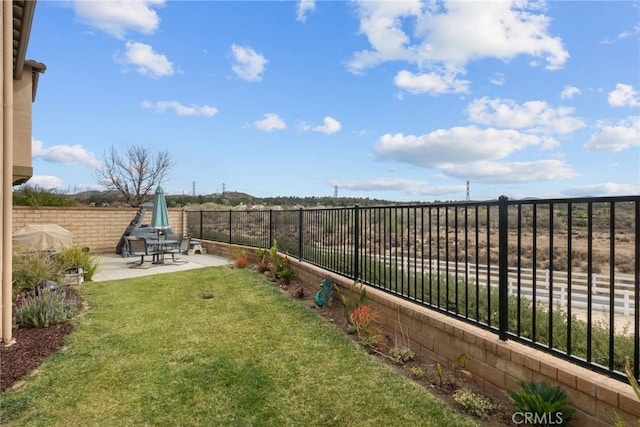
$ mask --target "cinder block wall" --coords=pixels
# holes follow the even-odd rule
[[[116,246],[124,232],[138,212],[137,208],[72,207],[68,208],[54,207],[44,207],[36,208],[17,206],[13,208],[13,232],[29,224],[57,224],[70,231],[73,236],[73,245],[81,247],[88,247],[92,253],[115,253]],[[169,213],[171,228],[177,233],[184,233],[186,216],[182,208],[170,208]],[[149,224],[151,220],[151,209],[145,213],[143,224]]]
[[[614,412],[618,414],[628,427],[637,425],[640,417],[640,403],[629,385],[511,340],[504,342],[499,340],[496,334],[398,298],[368,286],[366,303],[379,313],[384,326],[390,334],[400,333],[399,323],[410,338],[412,350],[419,352],[429,359],[448,367],[454,358],[463,353],[469,355],[463,367],[472,374],[473,380],[485,387],[502,393],[505,389],[518,390],[517,380],[534,381],[545,381],[562,387],[570,398],[570,403],[576,410],[575,420],[570,425],[577,426],[611,427],[614,423]],[[289,258],[295,276],[317,292],[321,281],[329,276],[351,300],[358,296],[350,293],[350,288],[353,282],[309,264]],[[250,263],[256,263],[254,248],[204,241],[208,253],[229,257],[245,248]]]

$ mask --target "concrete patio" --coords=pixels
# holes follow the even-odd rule
[[[176,257],[177,263],[173,263],[170,257],[167,257],[164,264],[153,264],[150,257],[145,257],[144,265],[138,266],[134,265],[140,261],[140,257],[136,256],[126,258],[116,254],[105,254],[100,256],[100,265],[97,272],[93,276],[92,281],[96,282],[122,279],[189,270],[194,269],[215,266],[224,266],[233,264],[233,260],[214,255],[206,254],[180,255]]]

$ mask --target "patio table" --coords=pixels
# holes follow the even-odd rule
[[[164,265],[164,255],[166,250],[170,247],[175,245],[179,242],[174,239],[164,239],[147,239],[147,245],[153,248],[153,251],[157,253],[154,255],[152,263],[159,265]]]

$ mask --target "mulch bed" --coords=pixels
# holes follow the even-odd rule
[[[72,323],[65,323],[43,328],[19,328],[14,331],[14,336],[15,344],[8,347],[2,347],[0,355],[0,389],[3,391],[10,387],[24,376],[40,366],[43,360],[55,353],[63,346],[65,336],[73,331],[74,327]]]

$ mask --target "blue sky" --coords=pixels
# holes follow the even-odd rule
[[[471,199],[592,196],[640,194],[640,2],[636,1],[314,1],[42,1],[38,1],[26,57],[46,64],[33,108],[33,177],[29,183],[70,192],[98,189],[94,172],[112,145],[121,153],[133,145],[147,146],[153,153],[168,150],[176,164],[162,186],[168,194],[192,194],[212,194],[224,190],[245,192],[257,196],[332,196],[337,186],[339,196],[405,201],[465,200],[468,180]]]

